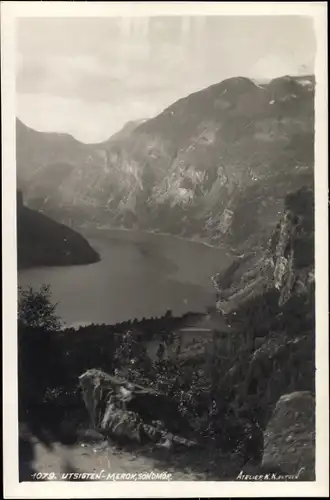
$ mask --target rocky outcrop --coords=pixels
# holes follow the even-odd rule
[[[148,405],[159,406],[165,403],[171,405],[170,401],[165,402],[163,393],[131,383],[127,380],[119,378],[96,369],[91,369],[79,376],[79,384],[84,402],[90,418],[90,422],[93,428],[100,431],[104,434],[122,440],[132,440],[140,443],[147,440],[157,442],[162,441],[169,442],[170,446],[179,445],[189,447],[198,445],[193,441],[173,434],[168,431],[164,423],[164,413],[162,420],[146,422],[141,413],[141,404],[136,404],[136,400],[142,399],[142,404],[145,413]],[[150,409],[149,418],[152,414],[152,409]]]
[[[275,288],[280,290],[280,304],[285,304],[294,293],[300,294],[306,292],[314,279],[314,196],[312,190],[302,189],[295,193],[288,195],[286,199],[286,210],[280,224],[278,225],[271,241],[270,249],[273,253],[274,276]]]
[[[313,287],[314,277],[314,191],[306,186],[287,195],[284,202],[284,211],[268,243],[268,247],[264,250],[260,249],[255,252],[246,251],[224,272],[213,277],[213,281],[218,294],[218,309],[228,312],[246,302],[271,290],[278,293],[278,306],[284,306],[291,297],[307,293]]]
[[[277,403],[273,414],[268,424],[264,434],[264,451],[262,461],[262,467],[272,470],[276,470],[279,468],[286,474],[299,476],[299,480],[306,480],[311,481],[315,480],[315,397],[309,392],[296,392],[281,396]]]
[[[40,266],[53,266],[82,265],[96,262],[101,259],[99,255],[80,234],[70,228],[56,222],[43,214],[28,208],[23,204],[23,197],[19,191],[17,201],[17,248],[18,268],[26,268]]]
[[[215,419],[216,427],[220,429],[220,443],[226,442],[232,424],[244,436],[247,422],[257,423],[261,429],[265,429],[272,415],[278,399],[280,407],[287,398],[281,395],[307,391],[310,399],[315,391],[315,311],[314,282],[314,199],[312,190],[305,188],[289,194],[285,200],[285,210],[265,250],[241,256],[228,270],[214,278],[218,296],[218,312],[234,330],[227,342],[233,346],[231,357],[224,363],[220,360],[215,383],[218,409]],[[292,424],[280,415],[277,433],[287,436]],[[292,456],[292,467],[286,469],[288,474],[295,474],[296,457]],[[271,465],[275,471],[283,468],[283,462]],[[311,420],[312,405],[306,410]],[[278,441],[279,447],[284,452],[282,442]],[[224,415],[229,415],[226,425]],[[291,397],[295,405],[296,395]]]

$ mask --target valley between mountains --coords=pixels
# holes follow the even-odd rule
[[[16,126],[17,153],[17,181],[28,207],[37,209],[57,221],[78,229],[84,227],[96,227],[136,229],[167,233],[204,241],[216,245],[223,243],[239,249],[245,246],[254,247],[267,240],[283,208],[284,194],[304,186],[313,187],[314,139],[314,102],[315,80],[313,76],[297,77],[283,76],[263,85],[243,77],[230,78],[179,100],[152,119],[128,123],[123,130],[99,144],[84,144],[65,134],[38,132],[29,128],[17,119]]]

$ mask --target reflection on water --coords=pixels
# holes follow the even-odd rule
[[[19,272],[19,284],[24,287],[28,285],[38,288],[44,283],[50,283],[54,301],[59,302],[57,311],[66,324],[103,323],[111,324],[129,319],[163,315],[170,308],[174,314],[181,314],[188,311],[202,311],[216,300],[210,277],[228,264],[228,257],[221,250],[167,236],[155,235],[128,231],[110,230],[99,230],[86,234],[92,246],[100,253],[102,260],[98,263],[82,266],[42,268],[23,270]]]

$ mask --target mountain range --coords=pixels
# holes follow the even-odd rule
[[[257,245],[269,237],[283,208],[285,195],[303,186],[314,187],[314,105],[315,83],[314,75],[296,77],[286,76],[261,84],[243,77],[231,78],[180,99],[154,118],[129,123],[119,132],[104,142],[96,144],[83,144],[67,134],[37,132],[16,120],[17,179],[28,206],[40,210],[54,219],[77,229],[88,226],[119,227],[164,232],[218,244],[224,243],[237,248]]]

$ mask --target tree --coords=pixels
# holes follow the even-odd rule
[[[60,319],[55,315],[56,304],[52,304],[50,287],[44,284],[38,292],[29,287],[25,290],[19,288],[18,312],[18,381],[20,418],[27,418],[36,422],[42,413],[46,411],[44,403],[47,391],[65,384],[69,381],[67,368],[61,347],[56,339],[58,331],[61,327]]]
[[[34,291],[31,286],[24,290],[19,286],[18,311],[18,322],[20,326],[43,329],[49,331],[58,331],[62,326],[59,318],[55,313],[57,305],[52,303],[51,296],[50,285],[42,285],[39,291]]]

